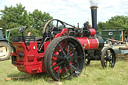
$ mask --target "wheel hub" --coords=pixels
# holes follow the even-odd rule
[[[109,55],[107,58],[106,56],[106,61],[111,61],[112,59]]]
[[[67,63],[71,62],[71,57],[67,52],[65,49],[63,49],[65,54],[67,55],[64,55],[62,51],[60,52],[62,60],[63,61],[65,62],[63,63]]]
[[[65,62],[63,63],[67,63],[71,62],[71,60],[70,56],[64,56],[62,60],[63,61]]]
[[[0,57],[6,55],[6,47],[0,47]]]

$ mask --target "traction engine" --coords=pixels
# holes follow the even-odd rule
[[[22,36],[14,37],[12,43],[14,47],[14,53],[11,54],[12,58],[12,64],[17,67],[19,71],[31,74],[34,74],[47,72],[53,80],[58,80],[67,78],[67,79],[75,77],[79,75],[84,67],[84,64],[89,64],[91,60],[101,60],[101,63],[103,67],[107,67],[107,62],[109,62],[109,67],[114,67],[115,63],[115,54],[112,48],[103,48],[104,46],[104,40],[96,34],[96,30],[92,28],[89,28],[88,22],[84,23],[84,27],[83,28],[79,28],[71,25],[60,20],[56,19],[53,19],[48,21],[45,25],[43,29],[43,37],[41,38],[40,39],[34,36],[24,36],[24,32],[27,28],[28,27],[22,28],[17,32],[22,34]],[[96,7],[92,7],[92,11],[96,12]]]

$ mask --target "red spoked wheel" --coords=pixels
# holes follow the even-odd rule
[[[53,79],[54,80],[58,80],[68,78],[66,79],[70,79],[70,78],[78,76],[82,71],[84,64],[84,52],[82,47],[78,40],[76,38],[69,36],[62,36],[64,37],[59,37],[53,40],[49,45],[46,50],[45,55],[45,68],[47,72]]]

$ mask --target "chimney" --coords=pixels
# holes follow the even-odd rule
[[[97,33],[97,8],[99,7],[95,6],[91,6],[90,8],[91,10],[92,22],[92,29],[93,27],[96,31]]]

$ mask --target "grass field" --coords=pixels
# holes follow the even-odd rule
[[[55,82],[45,73],[36,75],[32,75],[26,78],[22,79],[14,79],[6,81],[5,79],[9,77],[21,77],[29,75],[18,71],[17,68],[12,65],[10,60],[5,60],[7,61],[0,61],[0,85],[60,85],[58,84],[63,85],[128,85],[128,61],[117,61],[115,67],[113,68],[107,68],[103,69],[101,65],[100,61],[92,61],[90,65],[83,69],[83,70],[82,74],[78,77],[75,78],[71,80],[62,80],[64,81],[57,83],[59,82]]]

